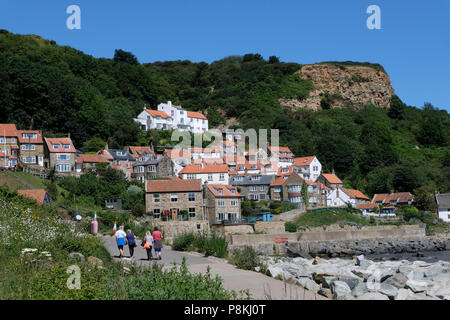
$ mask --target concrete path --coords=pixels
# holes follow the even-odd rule
[[[150,262],[145,259],[147,259],[146,250],[139,245],[135,249],[133,261],[138,265],[147,266],[153,263],[163,264],[164,267],[170,268],[174,261],[177,265],[181,264],[183,257],[186,258],[186,262],[191,273],[205,273],[209,265],[212,276],[219,275],[223,280],[224,287],[228,290],[233,290],[238,292],[249,289],[252,299],[261,300],[326,300],[325,297],[315,294],[296,285],[289,284],[272,278],[256,272],[241,270],[230,264],[226,260],[213,257],[206,257],[197,253],[192,253],[178,252],[173,250],[168,246],[164,246],[161,255],[163,260]],[[110,236],[103,236],[102,241],[105,247],[115,260],[119,260],[119,252],[115,243],[115,239]],[[128,258],[129,254],[128,247],[124,247],[124,251],[125,259],[121,260],[126,263],[131,263]]]

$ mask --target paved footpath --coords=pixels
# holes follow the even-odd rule
[[[209,265],[212,276],[219,275],[223,280],[224,287],[228,290],[234,290],[238,292],[249,289],[252,299],[260,300],[326,300],[326,298],[295,285],[271,278],[260,273],[238,269],[223,259],[219,259],[214,257],[205,257],[198,253],[177,252],[168,246],[164,246],[161,256],[162,260],[150,262],[147,259],[146,250],[139,245],[135,249],[133,261],[138,265],[145,266],[154,263],[163,264],[164,267],[172,267],[174,261],[177,265],[181,264],[183,257],[186,258],[187,265],[191,273],[205,273]],[[115,239],[110,236],[103,236],[102,241],[105,247],[115,260],[119,260],[119,252],[115,243]],[[129,254],[128,247],[124,247],[124,253],[125,259],[121,259],[126,263],[130,263]]]

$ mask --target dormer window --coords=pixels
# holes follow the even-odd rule
[[[69,150],[70,149],[70,145],[66,144],[63,144],[63,149],[65,150]]]
[[[52,146],[53,150],[59,150],[60,149],[60,145],[58,144],[53,144]]]
[[[23,133],[22,136],[23,139],[32,140],[36,140],[37,138],[37,134],[35,133]]]

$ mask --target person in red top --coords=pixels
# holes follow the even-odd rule
[[[157,259],[161,260],[161,256],[162,242],[163,235],[162,234],[156,226],[155,229],[152,235],[154,242],[154,246],[155,254]]]

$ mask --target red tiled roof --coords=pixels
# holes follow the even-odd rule
[[[224,164],[220,165],[207,165],[202,168],[200,165],[188,165],[183,168],[180,172],[180,174],[184,174],[203,173],[226,173],[230,170],[229,169],[228,165]]]
[[[70,138],[45,138],[45,140],[49,150],[49,152],[54,153],[75,153],[75,149]],[[58,150],[54,150],[51,145],[60,145],[60,147]],[[67,150],[63,149],[62,145],[64,144],[65,145],[69,145],[69,149]]]
[[[320,184],[321,189],[332,190],[323,184]]]
[[[328,174],[324,173],[323,175],[324,177],[329,183],[334,184],[343,184],[343,183],[336,175],[332,174]]]
[[[17,133],[18,139],[20,143],[43,143],[42,135],[41,131],[37,130],[18,130]],[[36,135],[36,139],[24,139],[23,136],[24,133],[35,133]]]
[[[175,192],[185,192],[194,191],[196,192],[201,191],[201,180],[148,180],[147,183],[147,192],[152,193]]]
[[[169,118],[169,115],[166,115],[168,114],[162,111],[149,109],[146,109],[147,113],[148,113],[153,117],[159,117],[157,116],[164,118]]]
[[[103,156],[96,154],[82,154],[78,156],[76,160],[77,163],[107,163],[107,161]]]
[[[149,146],[129,146],[130,153],[133,157],[134,158],[138,158],[147,154],[154,155]]]
[[[314,160],[315,156],[307,156],[309,157],[304,157],[294,158],[294,162],[293,165],[299,167],[305,166],[309,166],[312,162]]]
[[[283,177],[278,177],[275,181],[271,183],[271,186],[281,186],[285,183],[287,179],[286,179]]]
[[[205,116],[202,114],[198,112],[188,111],[187,114],[188,117],[193,118],[197,118],[207,120],[206,116]]]
[[[290,147],[275,147],[271,146],[270,148],[269,146],[269,150],[272,152],[287,152],[292,153],[292,151],[288,148]]]
[[[290,176],[293,172],[293,167],[290,167],[286,168],[279,168],[278,171],[277,175],[280,176]],[[288,169],[288,172],[283,172],[283,169]]]
[[[208,185],[208,189],[212,192],[215,197],[238,197],[241,195],[237,192],[236,188],[230,185]],[[234,191],[234,195],[232,192],[230,191]],[[222,191],[221,192],[221,193],[218,192]]]
[[[10,137],[17,137],[17,129],[15,124],[0,124],[0,136],[5,137],[3,136]]]
[[[372,202],[383,202],[386,197],[388,197],[389,194],[375,194],[372,200]]]
[[[357,209],[372,209],[377,207],[377,204],[371,203],[367,203],[363,204],[358,204],[354,207]]]
[[[45,203],[44,202],[45,196],[47,192],[43,189],[35,189],[33,190],[17,190],[18,194],[32,199],[36,201],[41,204]]]
[[[381,200],[383,204],[388,204],[392,201],[396,201],[399,203],[406,203],[411,200],[414,200],[414,195],[408,192],[400,192],[402,193],[384,194],[375,194],[372,200],[372,202],[381,202]]]
[[[113,158],[106,150],[102,150],[97,153],[97,154],[101,155],[103,157],[107,160],[111,160],[112,162]]]
[[[191,153],[188,148],[184,150],[182,149],[166,149],[165,152],[169,158],[170,157],[172,159],[190,159],[191,157]]]
[[[355,190],[351,189],[341,188],[350,198],[363,199],[370,201],[370,199],[361,192],[359,190]]]

